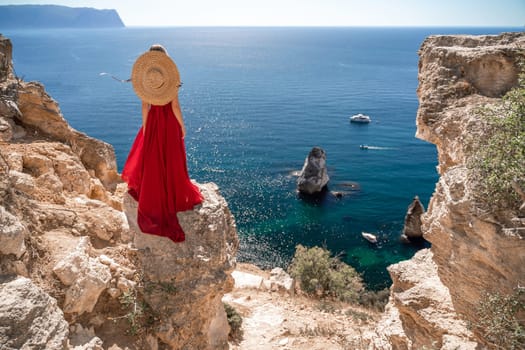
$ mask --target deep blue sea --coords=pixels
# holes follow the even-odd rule
[[[129,78],[133,61],[153,43],[162,43],[177,64],[183,81],[180,98],[188,133],[186,143],[190,176],[200,182],[212,181],[218,184],[236,219],[241,242],[238,260],[254,262],[265,267],[288,264],[296,245],[324,245],[359,270],[372,288],[380,288],[390,284],[386,266],[412,256],[419,247],[404,245],[398,241],[407,207],[415,195],[419,195],[426,208],[438,177],[435,169],[437,158],[435,146],[414,138],[416,129],[418,48],[429,34],[491,34],[522,29],[514,28],[203,28],[156,28],[31,30],[3,31],[13,42],[16,74],[24,79],[42,81],[52,97],[58,101],[65,117],[72,127],[114,145],[120,170],[141,122],[140,104],[130,84],[120,83],[99,73],[107,72],[124,79]],[[320,146],[326,151],[331,191],[344,191],[346,196],[339,200],[329,194],[316,202],[297,197],[295,171],[301,169],[305,158],[313,146]],[[357,113],[369,114],[374,121],[368,125],[349,124],[349,116]],[[373,246],[361,237],[361,231],[376,233],[380,239],[379,245]],[[367,150],[360,150],[359,144],[374,146]]]

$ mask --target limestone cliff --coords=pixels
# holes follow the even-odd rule
[[[124,27],[124,24],[116,10],[112,9],[102,9],[71,7],[55,5],[5,5],[0,7],[0,22],[4,30],[8,28],[113,28]]]
[[[199,185],[205,199],[198,209],[178,214],[187,239],[184,243],[176,244],[161,237],[146,235],[137,230],[134,223],[133,200],[124,196],[127,187],[120,181],[112,146],[72,129],[63,117],[57,104],[39,83],[21,81],[14,76],[11,64],[11,42],[0,36],[0,342],[2,349],[67,349],[226,349],[228,329],[220,297],[233,286],[230,272],[233,268],[238,244],[235,223],[226,203],[214,184]],[[126,197],[126,213],[122,204]]]
[[[432,36],[426,39],[420,49],[418,94],[420,102],[417,118],[417,137],[436,144],[438,152],[440,177],[426,213],[422,217],[424,238],[432,243],[431,249],[419,252],[413,259],[391,266],[389,270],[393,280],[390,302],[385,316],[378,330],[382,338],[376,341],[376,348],[412,349],[429,348],[454,349],[471,349],[487,346],[468,329],[468,323],[476,321],[475,308],[484,292],[510,293],[516,286],[525,284],[525,241],[519,234],[523,221],[518,218],[511,224],[499,222],[492,214],[478,210],[473,200],[473,183],[467,177],[468,140],[469,134],[479,129],[482,117],[475,111],[480,107],[498,103],[503,95],[517,84],[518,62],[525,46],[525,33],[506,33],[498,36]]]

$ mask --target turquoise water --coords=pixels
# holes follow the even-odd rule
[[[262,266],[287,265],[296,245],[325,245],[358,269],[374,289],[390,284],[386,266],[412,256],[419,247],[403,245],[398,240],[406,210],[414,195],[419,195],[426,207],[437,180],[435,147],[414,137],[417,106],[417,51],[424,38],[431,34],[469,33],[474,34],[500,33],[502,28],[127,28],[109,30],[51,30],[2,32],[13,40],[16,73],[25,79],[43,81],[49,93],[60,103],[63,114],[74,128],[113,144],[120,170],[141,121],[139,103],[129,84],[119,83],[98,73],[106,72],[128,79],[134,59],[153,43],[163,43],[177,63],[184,83],[180,96],[188,131],[186,141],[190,176],[201,182],[213,181],[218,184],[236,218],[241,241],[239,260],[254,262]],[[302,167],[305,157],[314,145],[326,149],[330,180],[329,189],[346,192],[340,201],[329,195],[316,201],[297,198],[293,173]],[[350,124],[348,118],[355,113],[367,113],[374,121],[368,125]],[[373,246],[359,236],[362,230],[379,235],[380,245]],[[359,144],[374,146],[367,150],[360,150]]]

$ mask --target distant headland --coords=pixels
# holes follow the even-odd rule
[[[117,11],[113,9],[76,8],[53,5],[6,5],[0,7],[0,30],[11,28],[96,28],[119,27],[125,27]]]

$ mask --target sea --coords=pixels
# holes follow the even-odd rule
[[[265,268],[289,265],[297,244],[325,247],[358,270],[370,288],[376,290],[389,286],[388,265],[407,259],[430,243],[406,244],[399,241],[407,208],[417,194],[426,208],[438,179],[436,146],[415,138],[416,128],[418,69],[418,49],[427,36],[441,34],[496,34],[506,31],[524,31],[520,28],[280,27],[182,27],[156,28],[3,30],[0,23],[0,32],[12,40],[15,73],[26,81],[39,80],[59,104],[63,115],[74,128],[113,145],[120,171],[141,123],[140,104],[130,84],[117,81],[111,75],[123,80],[129,78],[134,60],[154,43],[162,43],[178,66],[183,84],[179,95],[187,130],[186,143],[189,174],[196,181],[217,183],[235,218],[240,239],[238,261],[254,263]],[[296,176],[313,146],[325,149],[329,178],[328,192],[318,198],[304,198],[296,192]],[[349,123],[349,117],[358,113],[368,114],[373,122],[363,125]],[[363,231],[377,235],[379,244],[371,244],[360,236]],[[333,191],[343,193],[342,199],[332,195]]]

